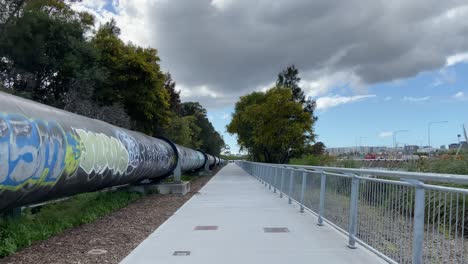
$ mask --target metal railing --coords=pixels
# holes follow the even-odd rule
[[[272,164],[238,161],[237,164],[275,193],[279,193],[280,197],[287,196],[289,203],[295,202],[299,204],[301,212],[308,210],[318,217],[318,226],[327,223],[348,236],[348,247],[355,248],[358,243],[391,263],[468,263],[468,234],[465,230],[468,226],[468,191],[463,185],[468,186],[468,176],[442,174],[358,169]]]

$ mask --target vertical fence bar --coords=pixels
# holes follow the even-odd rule
[[[326,183],[326,175],[322,170],[321,174],[321,178],[320,197],[319,208],[318,223],[316,223],[320,226],[324,225],[323,224],[323,218],[325,201]]]
[[[412,264],[423,264],[423,253],[424,231],[424,226],[425,204],[425,190],[421,181],[415,181],[415,203],[414,210],[413,239],[413,243]]]
[[[274,180],[273,185],[274,193],[277,193],[277,186],[278,170],[280,168],[276,167],[273,167],[274,173]]]
[[[292,169],[290,169],[289,182],[289,187],[288,196],[289,196],[288,200],[288,204],[292,204],[292,198],[293,186],[294,174],[294,170]]]
[[[284,189],[283,191],[284,183],[284,175],[286,171],[286,168],[281,168],[281,175],[280,190],[280,198],[283,198],[283,193]]]
[[[358,211],[359,189],[360,181],[356,174],[351,176],[353,176],[351,186],[350,208],[349,219],[349,234],[348,247],[354,249],[356,248],[356,238],[358,219]]]
[[[300,198],[300,212],[303,213],[304,211],[304,199],[306,184],[306,180],[307,174],[306,170],[303,169],[302,172],[302,182]]]
[[[272,171],[272,167],[267,166],[268,172],[268,187],[270,191],[271,189],[271,185]]]

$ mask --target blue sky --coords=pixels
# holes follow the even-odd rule
[[[317,110],[316,114],[319,118],[315,126],[315,131],[318,136],[317,140],[322,141],[329,147],[354,146],[361,141],[361,145],[393,146],[391,132],[399,130],[410,130],[406,132],[397,134],[398,145],[410,144],[419,145],[427,145],[428,139],[428,123],[435,121],[448,121],[447,123],[435,124],[431,125],[431,145],[437,147],[457,142],[457,134],[462,134],[462,124],[468,122],[468,64],[460,63],[452,66],[429,72],[421,73],[414,77],[398,81],[373,85],[366,87],[367,93],[376,96],[364,100],[340,105],[323,110]],[[225,127],[230,121],[233,108],[227,107],[209,111],[210,119],[218,131],[222,132],[226,143],[230,145],[233,152],[238,152],[236,137],[228,134]],[[351,95],[355,92],[348,87],[340,87],[344,95]]]

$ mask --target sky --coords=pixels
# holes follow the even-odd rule
[[[208,111],[209,118],[235,154],[239,151],[235,136],[227,134],[225,127],[230,122],[235,103],[241,96],[254,91],[263,91],[273,86],[278,73],[293,63],[300,71],[301,85],[307,96],[317,101],[315,132],[327,147],[366,145],[393,146],[393,131],[408,130],[396,134],[398,145],[428,145],[428,127],[430,126],[431,145],[435,147],[457,142],[457,134],[462,134],[462,124],[468,122],[468,2],[464,0],[401,0],[387,1],[365,0],[256,0],[127,0],[84,0],[74,5],[75,9],[94,13],[97,26],[113,18],[121,29],[123,39],[139,45],[158,49],[163,70],[171,72],[184,101],[199,101]]]

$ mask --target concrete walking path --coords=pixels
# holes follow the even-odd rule
[[[362,247],[350,249],[346,246],[347,238],[336,230],[328,226],[316,226],[317,218],[308,212],[300,213],[298,207],[287,203],[287,198],[280,199],[278,194],[265,190],[265,187],[235,164],[230,163],[226,166],[201,189],[199,194],[194,196],[171,217],[126,257],[121,263],[137,264],[158,263],[223,264],[237,264],[258,263],[279,264],[289,263],[293,264],[328,263],[387,263]],[[288,228],[289,232],[265,232],[263,228]],[[283,231],[280,229],[275,229],[272,231]]]

